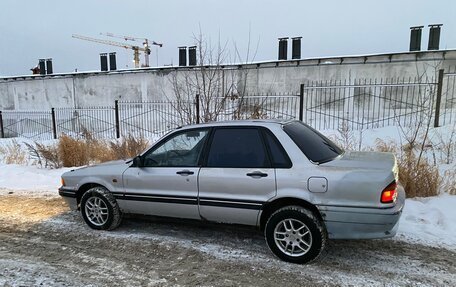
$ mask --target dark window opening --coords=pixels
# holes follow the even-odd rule
[[[287,154],[282,146],[275,136],[269,131],[265,131],[265,136],[267,145],[268,145],[271,157],[273,167],[276,168],[291,168],[292,164]]]
[[[320,133],[314,129],[307,125],[301,122],[295,121],[284,126],[284,130],[301,150],[305,154],[308,159],[315,163],[319,164],[330,161],[343,153],[343,150],[330,140]]]
[[[270,163],[259,130],[255,128],[223,128],[215,130],[213,138],[207,159],[207,167],[242,168],[261,168],[270,167]]]

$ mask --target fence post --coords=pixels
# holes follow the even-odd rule
[[[196,103],[195,101],[196,109],[196,123],[199,124],[200,122],[200,101],[199,94],[196,94]]]
[[[119,111],[118,100],[115,100],[115,124],[116,134],[116,138],[120,138],[120,122]]]
[[[299,100],[300,98],[299,107],[299,120],[302,121],[303,121],[303,112],[304,92],[304,84],[302,84],[300,85],[300,89]]]
[[[0,134],[1,138],[4,138],[5,137],[4,132],[3,120],[2,115],[2,111],[0,111]]]
[[[55,110],[53,107],[51,110],[52,124],[53,138],[56,139],[57,139],[57,135],[56,122]]]
[[[444,69],[440,69],[438,75],[437,92],[436,97],[434,121],[434,127],[439,127],[440,108],[441,104],[442,90],[444,73]]]

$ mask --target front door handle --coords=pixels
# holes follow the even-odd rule
[[[180,171],[177,171],[176,174],[184,176],[186,176],[194,174],[194,172],[189,170],[184,170]]]
[[[254,178],[258,178],[267,177],[268,175],[267,173],[263,173],[259,171],[255,171],[255,172],[245,174],[248,176]]]

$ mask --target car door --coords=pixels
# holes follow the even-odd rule
[[[141,166],[133,166],[127,169],[122,176],[125,189],[124,195],[119,202],[125,212],[165,216],[185,218],[200,218],[197,204],[199,161],[209,132],[209,128],[188,130],[173,133],[141,156]]]
[[[271,166],[270,160],[264,143],[262,134],[257,127],[220,127],[214,129],[204,163],[199,175],[199,208],[201,217],[211,221],[255,225],[262,205],[276,194],[275,171]]]

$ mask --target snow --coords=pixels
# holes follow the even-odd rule
[[[36,166],[24,166],[12,164],[0,164],[0,196],[10,192],[14,192],[14,194],[35,195],[58,195],[57,191],[60,186],[60,178],[61,174],[71,169],[72,168],[52,169],[39,168]]]
[[[454,250],[456,250],[456,195],[443,194],[436,197],[407,199],[400,221],[399,229],[397,234],[396,239],[416,243],[433,246],[437,246]]]

